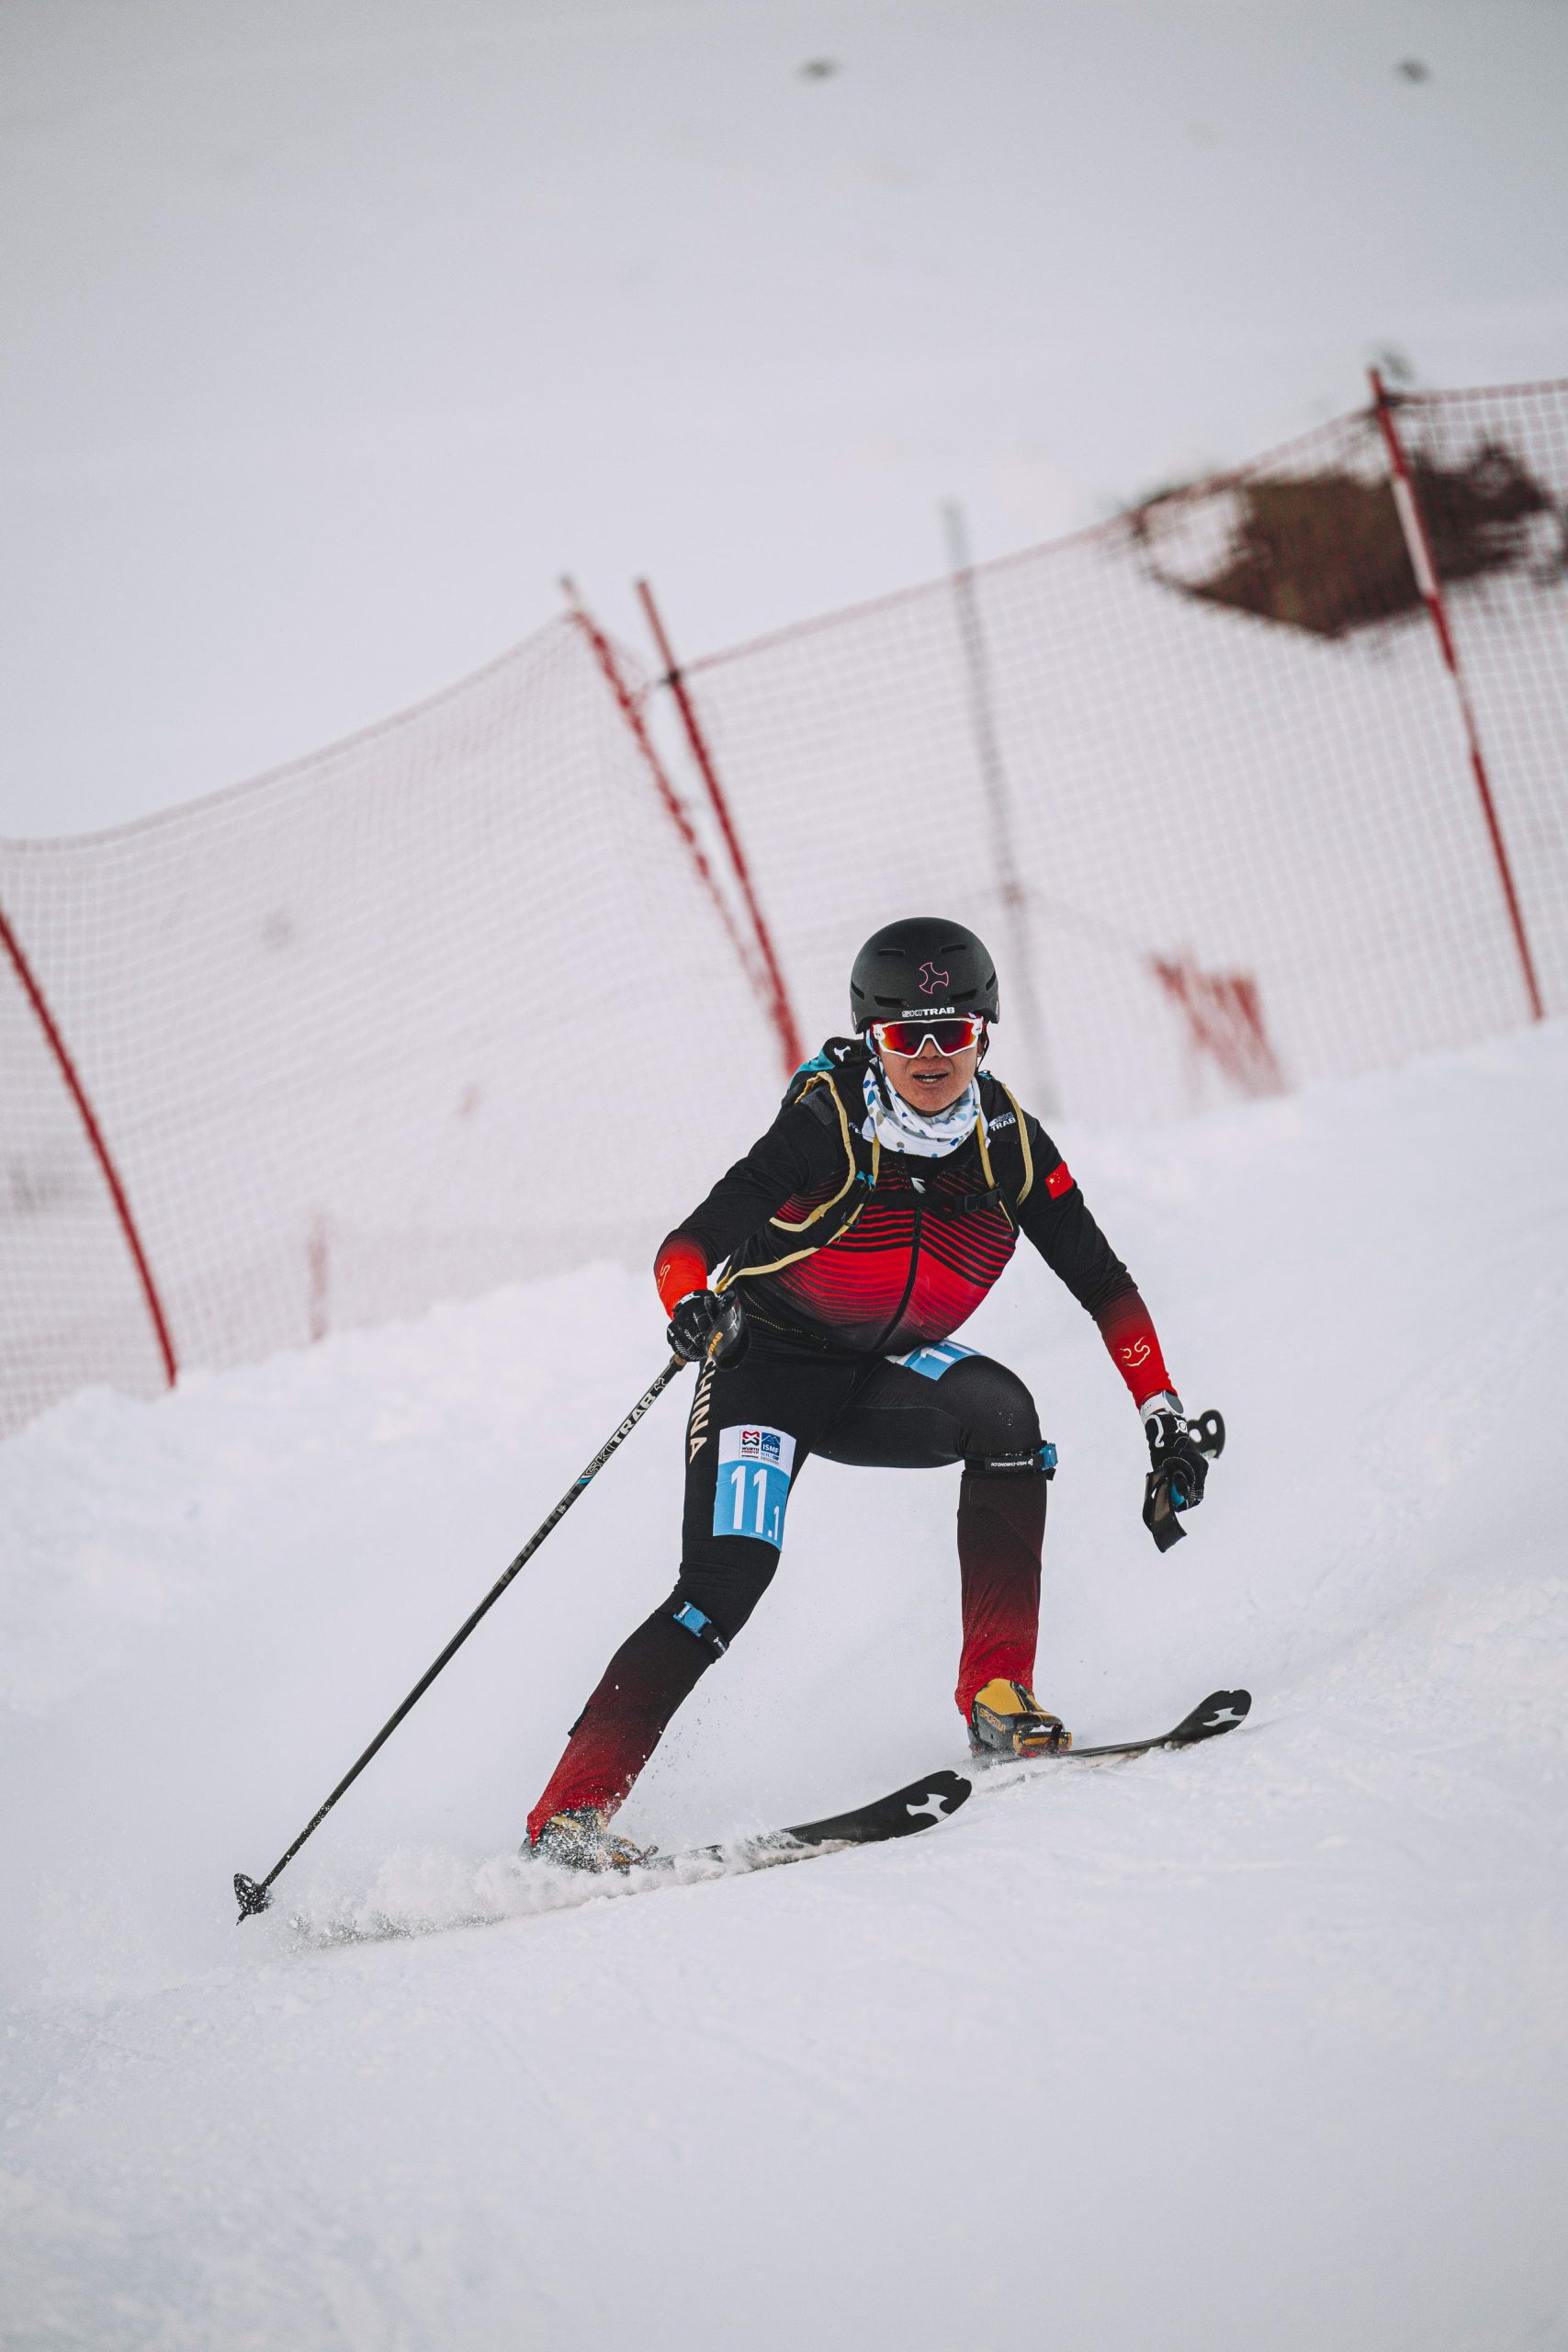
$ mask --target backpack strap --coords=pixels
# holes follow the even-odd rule
[[[766,1276],[810,1255],[840,1237],[856,1221],[874,1187],[880,1169],[881,1146],[874,1136],[863,1159],[843,1091],[848,1086],[859,1102],[860,1073],[843,1068],[850,1055],[832,1056],[832,1046],[845,1042],[834,1040],[825,1051],[797,1070],[784,1096],[785,1106],[800,1106],[829,1126],[837,1125],[845,1153],[845,1175],[837,1191],[797,1221],[776,1216],[768,1219],[769,1227],[781,1238],[804,1235],[837,1210],[842,1212],[830,1228],[765,1263],[728,1268],[715,1285],[721,1292],[737,1280]],[[853,1190],[859,1195],[846,1206],[846,1198]]]
[[[1010,1188],[1011,1197],[1006,1204],[1015,1225],[1018,1212],[1032,1190],[1034,1179],[1033,1159],[1029,1138],[1025,1114],[1019,1101],[1002,1080],[992,1076],[989,1082],[1005,1096],[1013,1116],[1012,1135],[1017,1142],[1019,1183]],[[983,1165],[989,1167],[985,1122],[982,1117],[980,1148]],[[1005,1148],[1010,1159],[1012,1148],[1010,1141]],[[998,1155],[1004,1147],[998,1141]]]
[[[867,1145],[852,1114],[860,1110],[864,1053],[856,1041],[830,1040],[828,1047],[795,1073],[784,1100],[838,1127],[845,1154],[845,1175],[837,1191],[798,1220],[771,1217],[768,1227],[782,1238],[806,1235],[837,1211],[841,1212],[829,1228],[764,1263],[728,1268],[715,1285],[721,1292],[737,1280],[771,1275],[833,1243],[851,1228],[873,1195],[880,1170],[881,1145],[874,1134]],[[1018,1213],[1034,1185],[1033,1162],[1022,1108],[1005,1083],[987,1073],[986,1084],[1003,1094],[1012,1113],[1011,1133],[993,1137],[985,1107],[985,1085],[976,1135],[985,1183],[983,1189],[959,1197],[941,1215],[953,1219],[996,1204],[1017,1231]]]
[[[846,1174],[838,1191],[798,1221],[774,1216],[768,1221],[779,1233],[802,1233],[825,1216],[840,1203],[863,1172],[849,1114],[835,1070],[816,1069],[795,1091],[795,1083],[785,1100],[807,1108],[831,1125],[834,1114],[845,1152]],[[880,1144],[874,1137],[871,1142],[867,1182],[874,1188],[880,1167]]]

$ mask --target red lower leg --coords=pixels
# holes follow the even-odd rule
[[[673,1623],[667,1611],[660,1611],[637,1629],[615,1655],[578,1720],[558,1765],[527,1820],[529,1840],[536,1840],[542,1826],[558,1812],[591,1807],[608,1815],[621,1804],[654,1750],[671,1719],[713,1658],[704,1643]]]
[[[976,1693],[995,1677],[1032,1685],[1038,1629],[1042,1550],[1048,1481],[1032,1474],[965,1472],[961,1481],[957,1529],[961,1577],[963,1642],[955,1699],[965,1717]]]

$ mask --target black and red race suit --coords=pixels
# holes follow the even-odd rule
[[[972,1315],[1009,1263],[1021,1230],[1092,1317],[1138,1405],[1169,1385],[1152,1324],[1130,1274],[1106,1241],[1051,1138],[996,1078],[980,1074],[982,1126],[953,1152],[935,1160],[881,1151],[874,1165],[859,1126],[864,1052],[849,1040],[832,1040],[801,1075],[818,1080],[802,1092],[798,1077],[773,1124],[660,1247],[657,1270],[684,1261],[698,1283],[724,1263],[753,1324],[836,1350],[891,1355],[946,1339]]]
[[[864,1047],[835,1039],[798,1076],[773,1125],[660,1246],[656,1271],[666,1307],[715,1273],[745,1305],[750,1344],[739,1363],[702,1367],[687,1427],[682,1568],[673,1590],[620,1647],[577,1722],[557,1770],[528,1819],[533,1838],[555,1813],[589,1807],[606,1816],[622,1802],[678,1706],[744,1625],[777,1566],[792,1485],[812,1453],[871,1467],[961,1466],[957,1529],[964,1630],[955,1698],[962,1712],[993,1677],[1032,1682],[1047,1483],[1054,1463],[1027,1385],[1005,1367],[952,1340],[1006,1267],[1021,1231],[1094,1318],[1137,1404],[1170,1386],[1156,1333],[1132,1278],[1108,1245],[1051,1139],[995,1078],[981,1073],[979,1125],[952,1153],[927,1159],[874,1147],[863,1131]]]

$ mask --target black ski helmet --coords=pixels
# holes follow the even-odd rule
[[[998,988],[994,961],[983,943],[963,924],[939,918],[910,918],[884,926],[864,944],[854,960],[850,985],[852,1021],[857,1033],[877,1021],[979,1012],[994,1022],[998,1016]]]

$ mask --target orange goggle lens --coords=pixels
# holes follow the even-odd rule
[[[974,1015],[928,1021],[900,1020],[872,1024],[871,1033],[878,1049],[904,1057],[917,1057],[928,1038],[933,1042],[940,1053],[950,1057],[979,1043],[985,1030],[985,1016]]]

